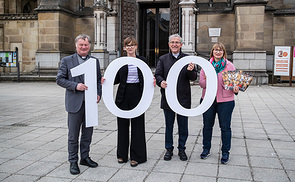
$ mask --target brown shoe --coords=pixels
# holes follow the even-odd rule
[[[138,162],[134,160],[131,160],[131,164],[130,162],[131,167],[136,167],[138,164]]]

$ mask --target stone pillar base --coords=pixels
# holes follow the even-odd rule
[[[109,51],[109,63],[110,63],[117,58],[118,58],[118,54],[117,51]]]
[[[93,50],[91,53],[91,55],[99,59],[100,67],[100,69],[106,69],[107,65],[108,67],[109,61],[109,52],[105,50]]]
[[[182,52],[189,55],[190,56],[194,56],[195,54],[195,52],[191,50],[183,50],[182,48]]]
[[[251,84],[255,85],[268,84],[268,76],[266,68],[266,51],[237,51],[237,50],[233,52],[233,61],[234,65],[237,70],[241,70],[249,73],[254,76],[253,80],[252,80]]]

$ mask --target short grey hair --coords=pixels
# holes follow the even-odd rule
[[[75,41],[76,45],[79,39],[84,39],[82,40],[88,39],[89,44],[91,44],[91,41],[90,36],[89,36],[85,34],[82,34],[78,35],[75,39]]]
[[[178,34],[172,34],[174,35],[170,35],[169,38],[169,42],[171,42],[171,39],[175,37],[176,37],[180,38],[180,42],[183,43],[183,41],[182,37]]]

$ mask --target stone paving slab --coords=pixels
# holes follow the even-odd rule
[[[217,119],[213,133],[211,155],[207,160],[201,160],[199,156],[202,150],[202,116],[189,117],[189,136],[186,150],[188,157],[188,161],[180,161],[176,150],[171,161],[163,161],[165,125],[163,111],[159,108],[160,96],[159,88],[155,89],[153,100],[149,108],[146,112],[146,136],[148,152],[148,161],[133,168],[130,163],[118,164],[116,158],[116,151],[117,133],[116,118],[106,108],[102,100],[99,104],[99,126],[95,127],[91,149],[91,158],[100,165],[95,169],[84,166],[80,166],[81,174],[72,176],[69,172],[69,164],[67,160],[67,114],[64,108],[64,89],[51,82],[32,82],[28,83],[0,82],[0,181],[33,181],[44,182],[59,181],[63,182],[76,181],[124,181],[133,182],[144,181],[148,182],[159,181],[177,181],[188,182],[192,181],[225,182],[258,181],[295,181],[295,87],[259,86],[250,86],[247,91],[236,96],[236,106],[233,113],[232,123],[233,139],[229,165],[220,165],[220,131]],[[192,85],[192,103],[195,108],[199,103],[202,89],[197,85]],[[177,131],[177,125],[175,125],[174,136],[174,144],[177,145],[178,136]]]

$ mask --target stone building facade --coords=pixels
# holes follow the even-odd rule
[[[145,56],[150,67],[155,67],[159,57],[169,51],[167,42],[170,34],[179,33],[184,39],[183,51],[191,55],[197,55],[208,58],[211,47],[216,42],[222,42],[226,47],[229,59],[234,62],[237,69],[248,71],[255,75],[254,84],[266,84],[273,70],[273,64],[274,46],[293,46],[295,42],[295,2],[291,0],[162,0],[42,0],[0,0],[0,51],[12,51],[17,47],[19,51],[20,70],[22,74],[33,74],[37,70],[57,70],[61,58],[75,52],[74,38],[79,34],[86,33],[92,37],[91,54],[99,58],[102,70],[106,68],[111,61],[120,56],[124,55],[122,48],[122,40],[128,36],[134,36],[138,41],[138,54]],[[10,74],[16,72],[16,68],[4,68],[0,67],[1,74]]]

